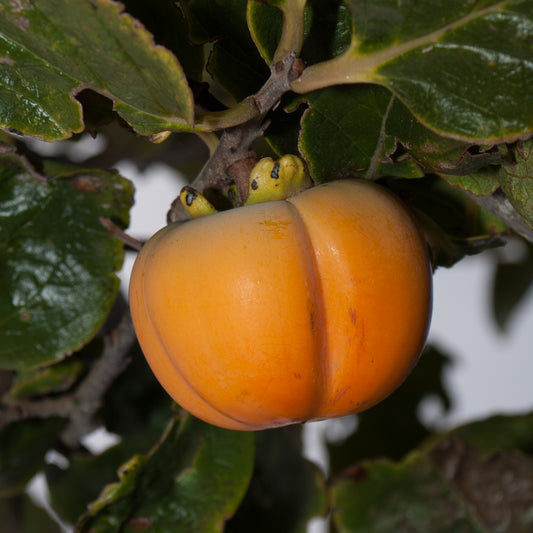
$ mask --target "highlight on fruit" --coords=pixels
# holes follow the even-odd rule
[[[310,179],[300,159],[286,156],[278,162],[261,160],[250,176],[250,189],[259,190],[285,178],[290,184],[274,185],[274,200],[256,203],[216,213],[200,199],[197,212],[206,214],[185,223],[172,223],[155,234],[142,249],[135,262],[130,283],[130,304],[135,329],[145,356],[159,382],[182,408],[211,424],[235,430],[257,430],[360,412],[383,400],[401,384],[417,362],[425,342],[431,315],[432,275],[427,246],[413,218],[402,202],[384,187],[359,179],[338,180],[309,188]],[[188,201],[194,206],[200,195],[195,191]],[[181,194],[186,204],[190,189]],[[252,180],[267,184],[256,188]]]

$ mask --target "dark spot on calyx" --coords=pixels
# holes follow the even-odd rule
[[[189,206],[190,207],[194,201],[195,200],[197,199],[197,195],[196,193],[192,191],[188,191],[185,199],[187,206]]]
[[[259,186],[256,179],[253,179],[251,183],[251,186],[252,190],[256,190],[260,187]]]
[[[275,163],[270,175],[272,179],[279,179],[279,172],[280,164],[278,160],[276,163]]]

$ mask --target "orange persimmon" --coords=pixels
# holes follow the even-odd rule
[[[155,376],[177,403],[194,415],[210,423],[230,429],[253,430],[357,413],[381,401],[399,386],[416,363],[425,342],[431,313],[432,274],[425,241],[402,202],[383,187],[360,180],[343,180],[320,185],[283,200],[242,207],[165,227],[153,236],[142,249],[134,265],[130,286],[131,311],[138,339]]]

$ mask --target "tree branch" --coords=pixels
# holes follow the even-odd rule
[[[64,443],[69,447],[74,447],[79,443],[80,438],[95,428],[94,420],[96,414],[102,405],[103,397],[112,383],[124,370],[129,363],[128,353],[136,338],[129,310],[124,312],[124,314],[117,327],[104,337],[104,349],[100,357],[93,365],[89,373],[80,385],[74,395],[73,400],[74,407],[68,425],[63,431],[61,436]]]
[[[237,185],[238,194],[242,194],[243,188],[241,183],[244,175],[246,180],[255,160],[255,155],[250,149],[252,142],[263,134],[268,124],[264,122],[265,116],[279,101],[282,96],[291,89],[291,84],[302,72],[303,66],[294,52],[291,52],[271,68],[271,75],[260,91],[251,97],[253,104],[253,111],[250,118],[244,123],[224,131],[214,152],[194,181],[191,186],[202,192],[209,188],[221,190],[234,181]],[[167,216],[167,223],[189,219],[177,197],[173,202]]]
[[[135,333],[129,311],[125,311],[117,327],[104,337],[104,348],[100,357],[92,366],[87,375],[74,392],[57,398],[49,398],[37,400],[28,400],[13,402],[0,412],[0,428],[12,422],[32,418],[45,418],[56,416],[67,418],[68,422],[61,435],[62,440],[67,447],[74,448],[78,446],[81,438],[96,427],[95,420],[95,415],[102,405],[103,398],[110,385],[122,372],[129,362],[127,355],[135,340]]]

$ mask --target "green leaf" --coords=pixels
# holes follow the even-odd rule
[[[115,172],[101,171],[73,171],[48,178],[39,175],[14,153],[0,156],[0,343],[0,368],[20,369],[44,364],[59,360],[84,345],[94,336],[105,320],[118,291],[119,281],[115,273],[122,266],[123,250],[121,242],[110,234],[100,221],[101,217],[110,219],[123,228],[127,226],[133,193],[131,184]]]
[[[278,44],[281,38],[283,22],[283,15],[281,10],[274,7],[278,2],[264,2],[252,1],[248,3],[248,23],[251,35],[259,51],[267,64],[271,64]]]
[[[186,19],[176,0],[152,0],[148,3],[144,0],[124,0],[126,11],[141,22],[154,36],[156,42],[170,50],[178,59],[186,75],[188,80],[201,81],[205,63],[203,47],[192,44],[188,38]]]
[[[78,532],[99,532],[116,531],[122,527],[124,531],[137,531],[141,526],[155,532],[222,532],[225,522],[234,512],[244,494],[252,473],[253,459],[253,433],[228,431],[204,423],[187,415],[183,420],[177,419],[170,425],[161,443],[145,456],[136,456],[120,468],[120,482],[108,486],[78,524]]]
[[[190,28],[190,38],[196,44],[214,42],[208,62],[207,69],[213,78],[237,100],[241,100],[250,95],[256,93],[269,76],[269,69],[261,57],[250,35],[247,24],[246,16],[247,0],[220,0],[216,2],[209,0],[180,0],[180,4],[184,12]]]
[[[533,525],[533,492],[530,487],[533,476],[533,458],[530,454],[533,449],[532,414],[518,417],[497,417],[461,428],[430,442],[418,451],[413,452],[400,463],[382,459],[367,461],[355,465],[338,478],[332,489],[333,519],[340,533],[432,532],[439,533],[487,533],[491,531],[527,532]]]
[[[44,455],[52,447],[65,423],[64,419],[56,418],[41,419],[30,419],[9,424],[0,430],[0,498],[20,493],[24,490],[28,481],[44,466]]]
[[[517,0],[478,2],[451,1],[447,0],[416,2],[412,0],[398,2],[391,0],[346,0],[351,11],[353,24],[351,45],[346,52],[328,61],[310,66],[292,86],[300,93],[340,83],[377,83],[390,89],[423,124],[441,134],[476,143],[493,143],[514,140],[533,132],[533,94],[529,89],[533,82],[533,1]]]
[[[487,170],[480,171],[464,175],[453,175],[441,174],[442,177],[452,186],[468,191],[477,196],[486,196],[492,194],[500,185],[493,171],[487,169]]]
[[[306,64],[311,64],[328,59],[333,55],[338,55],[350,45],[352,23],[349,8],[340,0],[330,0],[326,3],[322,0],[307,0],[305,8],[305,18],[304,41],[300,56]],[[248,5],[248,22],[252,36],[261,54],[267,63],[271,64],[282,33],[283,19],[281,11],[272,6],[279,6],[293,0],[273,1],[252,0]]]
[[[256,436],[256,457],[254,474],[245,497],[235,516],[228,523],[224,533],[249,533],[250,524],[254,524],[254,533],[269,533],[275,531],[286,533],[306,533],[309,519],[318,515],[325,515],[327,511],[327,496],[323,474],[315,465],[302,457],[299,426],[258,432]]]
[[[426,173],[437,173],[452,182],[455,176],[471,176],[456,179],[453,184],[485,193],[499,184],[489,172],[483,182],[491,182],[488,186],[480,187],[480,178],[474,178],[474,174],[489,165],[496,165],[502,163],[502,156],[494,149],[483,149],[463,142],[439,136],[418,122],[405,106],[387,90],[375,85],[336,86],[304,96],[310,107],[303,116],[300,140],[300,149],[307,159],[314,177],[319,182],[348,174],[374,180],[386,176],[413,178],[421,177]]]
[[[313,178],[318,182],[335,179],[348,174],[364,176],[368,170],[376,152],[381,153],[380,139],[383,135],[383,124],[386,119],[388,107],[391,101],[391,95],[386,89],[370,85],[335,87],[305,95],[310,107],[302,118],[302,129],[300,137],[300,149],[307,161]]]
[[[504,192],[513,206],[520,214],[526,223],[533,229],[533,140],[523,143],[519,143],[512,148],[510,154],[508,148],[504,146],[500,147],[501,152],[505,155],[512,155],[513,159],[513,163],[502,165],[498,172],[498,179]]]
[[[392,137],[400,144],[399,152],[405,151],[425,173],[434,173],[443,176],[446,180],[450,181],[455,177],[471,175],[490,165],[498,165],[502,163],[502,158],[497,149],[491,146],[483,147],[441,136],[421,124],[405,106],[395,97],[386,124],[386,135]],[[464,186],[469,190],[468,183],[475,180],[463,178]]]
[[[65,2],[61,0],[36,0],[32,2],[16,3],[0,0],[0,127],[49,140],[64,139],[83,129],[82,109],[74,97],[82,89],[90,88],[111,99],[117,112],[139,133],[147,135],[164,130],[191,129],[193,120],[193,105],[192,96],[180,65],[174,55],[164,48],[155,45],[152,37],[140,23],[123,12],[121,4],[108,0],[94,0],[90,2]]]

